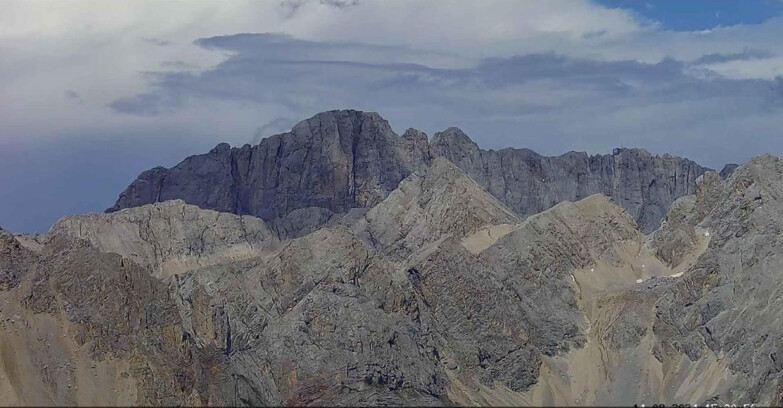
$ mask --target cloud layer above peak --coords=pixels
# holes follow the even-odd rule
[[[186,155],[202,152],[223,141],[235,144],[254,143],[322,110],[348,108],[378,111],[399,131],[412,126],[430,133],[457,125],[485,148],[527,147],[549,155],[577,149],[599,154],[619,145],[644,147],[654,152],[683,155],[715,168],[764,152],[783,154],[778,127],[783,114],[783,42],[783,18],[771,16],[754,25],[715,26],[709,29],[670,31],[667,26],[638,12],[582,0],[552,2],[503,0],[461,1],[284,0],[259,2],[76,2],[3,2],[0,6],[0,107],[2,172],[21,166],[48,174],[47,183],[83,183],[88,190],[91,175],[116,161],[92,158],[97,146],[121,145],[128,158],[121,169],[102,173],[101,190],[90,192],[90,199],[57,196],[68,203],[33,225],[15,216],[34,188],[12,178],[0,179],[0,189],[13,191],[20,201],[0,203],[0,227],[40,230],[66,212],[97,210],[109,206],[118,192],[142,170],[157,165],[171,166]],[[41,153],[22,158],[33,149],[67,153],[82,160],[49,160]],[[85,174],[84,180],[58,179],[57,174]]]
[[[205,48],[232,52],[226,60],[200,73],[180,71],[151,73],[148,91],[114,100],[110,106],[120,113],[141,116],[164,116],[211,101],[247,106],[273,107],[280,117],[304,118],[323,110],[346,107],[378,111],[400,128],[412,126],[433,132],[452,125],[460,126],[486,147],[524,146],[549,154],[563,153],[563,149],[602,152],[618,145],[649,147],[652,151],[681,153],[715,167],[737,158],[737,148],[759,148],[735,136],[752,129],[764,143],[776,132],[776,121],[781,118],[781,95],[775,81],[762,78],[731,78],[712,70],[711,65],[771,59],[772,53],[746,49],[736,53],[709,53],[690,61],[667,58],[656,61],[590,59],[553,52],[475,59],[472,64],[443,67],[426,63],[431,54],[396,46],[369,46],[365,44],[309,41],[279,34],[240,34],[199,39],[196,43]]]

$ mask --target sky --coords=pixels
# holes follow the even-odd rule
[[[171,167],[189,155],[203,153],[223,141],[238,147],[290,129],[294,124],[321,111],[348,108],[379,112],[399,134],[411,126],[431,134],[457,125],[483,148],[526,147],[551,156],[577,150],[601,155],[621,146],[646,148],[653,153],[680,155],[719,170],[726,163],[741,163],[760,153],[783,154],[783,40],[783,1],[678,0],[644,1],[389,0],[153,1],[64,1],[0,1],[0,227],[17,232],[46,232],[57,219],[70,214],[101,211],[113,204],[120,192],[144,170],[159,165]]]

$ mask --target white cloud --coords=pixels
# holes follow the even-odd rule
[[[783,152],[778,136],[783,100],[781,80],[770,80],[783,72],[783,18],[756,25],[725,27],[699,32],[669,32],[624,10],[605,8],[588,1],[444,0],[303,0],[166,2],[139,0],[135,1],[0,1],[0,148],[6,168],[31,167],[24,159],[27,152],[68,150],[81,159],[55,161],[57,166],[103,166],[115,160],[98,156],[109,145],[127,157],[112,180],[102,179],[105,190],[88,192],[96,200],[85,204],[76,197],[57,197],[71,202],[68,211],[104,209],[135,173],[156,164],[171,165],[176,158],[200,152],[221,141],[240,145],[325,109],[354,108],[379,111],[399,131],[412,125],[430,132],[457,124],[485,147],[529,147],[550,155],[573,149],[603,152],[619,144],[685,155],[715,167],[726,161],[742,161],[761,151]],[[65,192],[75,177],[39,156],[41,179]],[[6,177],[3,188],[39,197],[47,188]],[[82,177],[103,176],[101,169],[75,172]],[[16,218],[0,207],[0,225]],[[239,33],[277,33],[282,35],[221,37]],[[85,191],[95,188],[94,180],[78,179]],[[30,210],[27,219],[41,218]]]
[[[207,121],[220,121],[217,114],[225,114],[244,124],[231,131],[251,129],[256,118],[241,120],[232,112],[266,112],[257,127],[282,115],[290,117],[300,113],[278,104],[236,107],[225,101],[191,100],[169,114],[153,118],[127,117],[107,107],[113,102],[155,89],[146,72],[179,72],[202,73],[226,60],[234,51],[223,49],[208,49],[192,44],[195,39],[241,32],[281,32],[323,48],[321,54],[309,49],[302,56],[325,60],[376,64],[413,63],[433,68],[462,69],[473,68],[485,58],[553,52],[575,58],[600,61],[632,60],[655,63],[666,57],[692,62],[704,55],[742,53],[750,47],[767,55],[762,58],[728,60],[695,66],[689,71],[696,77],[758,78],[769,79],[781,74],[783,24],[779,18],[756,26],[738,26],[691,33],[661,31],[658,26],[622,9],[608,9],[584,0],[562,2],[501,0],[424,2],[416,0],[374,1],[285,0],[257,2],[55,1],[4,1],[0,15],[0,83],[2,104],[0,118],[5,130],[1,138],[49,138],[86,129],[135,126],[157,126],[210,128]],[[564,106],[585,95],[549,82],[543,84],[550,92],[529,93],[520,98],[513,86],[492,94],[500,102],[546,106]],[[277,95],[299,106],[316,106],[319,99],[315,94]],[[417,81],[447,81],[443,76],[418,75]],[[78,93],[80,99],[62,97],[68,91]],[[200,123],[196,126],[179,122],[187,119]],[[343,69],[350,76],[349,68],[331,67],[331,71]],[[316,78],[307,82],[318,87]]]
[[[693,75],[769,79],[781,73],[783,24],[778,20],[755,26],[737,26],[696,33],[666,32],[621,9],[608,9],[583,0],[561,2],[500,0],[469,1],[453,0],[430,2],[416,0],[360,1],[287,0],[258,2],[56,1],[4,1],[0,15],[0,100],[0,119],[5,131],[0,138],[37,139],[119,127],[148,126],[151,133],[157,127],[212,129],[222,114],[234,119],[237,125],[222,133],[230,135],[260,126],[281,116],[295,118],[300,112],[277,102],[250,106],[206,99],[185,103],[169,114],[151,118],[122,115],[107,107],[114,101],[150,91],[154,82],[144,72],[179,72],[202,73],[226,60],[234,51],[223,49],[207,49],[192,43],[196,39],[242,32],[280,32],[316,45],[299,55],[290,57],[377,64],[414,63],[433,68],[464,69],[474,67],[485,57],[505,57],[545,52],[598,61],[634,60],[655,63],[668,56],[688,62],[710,53],[727,54],[742,52],[750,47],[768,53],[766,58],[729,60],[693,68]],[[573,90],[546,83],[549,92],[528,93],[520,99],[511,86],[491,96],[512,105],[526,100],[526,106],[566,106],[576,97]],[[282,83],[278,94],[268,96],[302,106],[320,107],[318,93],[286,95]],[[417,81],[448,81],[442,76],[418,75]],[[80,99],[62,97],[68,91],[79,93]],[[311,86],[323,88],[314,77],[306,79]],[[242,120],[236,112],[257,112]],[[449,98],[477,97],[450,92]],[[350,75],[350,68],[330,67]],[[389,105],[387,109],[405,109]]]
[[[753,78],[757,78],[770,80],[783,75],[783,56],[776,57],[745,60],[735,60],[706,65],[706,68],[724,77],[734,79]]]
[[[313,1],[307,2],[297,9],[293,16],[284,22],[284,31],[300,38],[316,41],[357,41],[378,45],[408,44],[415,48],[446,50],[481,57],[505,55],[522,51],[534,51],[538,46],[534,43],[542,41],[548,45],[573,41],[580,42],[583,36],[599,33],[606,39],[615,39],[642,29],[630,14],[618,9],[606,9],[585,1],[561,1],[557,2],[500,0],[494,1],[471,1],[451,0],[432,2],[412,0],[393,1],[366,1],[352,7],[334,8],[322,2]]]
[[[0,16],[0,121],[5,129],[0,139],[56,138],[60,135],[130,126],[178,126],[182,112],[151,119],[123,116],[106,107],[114,101],[151,90],[147,72],[204,72],[232,55],[230,50],[208,49],[192,44],[195,39],[244,32],[273,32],[316,43],[356,44],[325,47],[321,55],[309,49],[306,56],[328,60],[379,64],[414,63],[433,68],[465,69],[476,66],[484,58],[552,52],[572,57],[607,61],[636,60],[654,63],[668,56],[688,62],[708,53],[736,53],[751,47],[769,53],[769,58],[728,61],[699,67],[732,78],[771,78],[781,72],[783,26],[778,19],[761,25],[720,28],[708,32],[690,33],[668,33],[626,11],[601,7],[586,0],[558,1],[485,0],[481,1],[446,0],[429,2],[416,0],[362,1],[285,0],[256,2],[60,1],[3,1]],[[219,121],[218,113],[249,110],[271,111],[259,126],[279,116],[299,113],[266,106],[234,107],[204,99],[197,104],[213,115],[192,117],[201,129],[210,128],[208,121]],[[568,102],[567,89],[538,94],[539,104],[555,105]],[[297,95],[299,105],[314,105],[314,95]],[[67,90],[79,93],[80,99],[62,97]],[[233,129],[240,132],[249,126]]]

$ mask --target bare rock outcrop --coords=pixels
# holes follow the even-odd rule
[[[446,375],[432,351],[430,335],[418,319],[422,305],[418,304],[403,273],[343,227],[323,229],[292,241],[273,255],[230,265],[218,265],[183,276],[177,283],[177,291],[183,299],[208,299],[197,303],[186,300],[182,303],[186,310],[192,304],[192,333],[199,342],[216,343],[231,359],[233,370],[248,381],[247,393],[267,387],[275,399],[273,405],[366,405],[370,404],[419,405],[439,405],[445,402]],[[268,367],[268,379],[252,383],[249,373],[257,373],[257,366]],[[227,323],[211,326],[208,316],[215,316],[218,309]],[[222,334],[213,337],[212,330],[217,330]]]
[[[371,207],[381,201],[406,177],[416,170],[426,167],[429,157],[425,134],[411,130],[401,137],[394,133],[388,123],[376,113],[347,110],[324,112],[299,123],[290,132],[263,139],[259,145],[232,148],[227,144],[220,144],[209,153],[190,157],[171,169],[156,168],[143,173],[122,194],[110,211],[173,199],[180,199],[202,208],[256,216],[268,221],[285,216],[298,208],[319,207],[340,214],[354,207]]]
[[[626,148],[605,157],[574,153],[548,159],[525,149],[481,150],[456,127],[427,140],[425,134],[411,129],[397,137],[377,115],[350,111],[322,114],[253,148],[231,149],[225,146],[170,170],[155,169],[133,184],[112,213],[66,217],[43,236],[15,236],[0,229],[0,396],[11,405],[181,405],[196,406],[541,405],[723,404],[777,406],[783,403],[783,296],[783,250],[783,160],[772,156],[757,157],[724,177],[685,160]],[[255,155],[277,142],[281,153],[266,162]],[[167,195],[192,194],[201,204],[165,199]],[[659,216],[669,209],[663,224],[649,235]],[[275,180],[260,182],[260,173]]]
[[[571,152],[555,157],[542,156],[531,150],[506,148],[498,151],[481,149],[458,128],[449,128],[434,135],[431,142],[432,154],[445,157],[452,161],[480,185],[522,217],[541,212],[563,201],[576,201],[591,195],[600,193],[611,197],[633,217],[643,232],[648,233],[656,229],[671,205],[678,197],[695,194],[695,181],[706,169],[689,160],[668,155],[655,156],[642,149],[615,149],[614,154],[589,156],[583,152]]]
[[[328,212],[340,215],[354,208],[371,208],[383,200],[404,179],[416,171],[424,171],[436,156],[445,157],[522,218],[548,209],[561,201],[575,201],[597,193],[613,197],[618,204],[629,212],[645,234],[655,230],[673,202],[680,196],[695,194],[695,181],[706,169],[689,160],[667,155],[655,156],[642,149],[617,149],[613,154],[589,156],[585,153],[570,152],[556,157],[545,157],[527,149],[506,148],[499,151],[481,149],[458,128],[450,128],[435,134],[430,143],[423,132],[409,128],[401,137],[376,113],[345,110],[324,112],[299,123],[290,132],[265,138],[257,145],[234,148],[222,143],[208,153],[189,157],[171,169],[159,167],[144,172],[121,195],[110,211],[178,198],[202,208],[256,216],[281,227],[286,237],[301,236],[328,222]]]
[[[584,346],[586,332],[584,312],[580,309],[579,291],[572,275],[600,260],[609,263],[621,262],[624,241],[641,242],[641,235],[627,213],[604,197],[596,195],[576,203],[564,203],[514,226],[513,230],[479,253],[470,252],[459,238],[451,236],[425,247],[407,263],[407,276],[417,294],[427,306],[420,319],[435,329],[439,343],[438,352],[451,380],[448,395],[460,404],[523,404],[527,395],[535,390],[545,360],[564,356]],[[500,399],[492,400],[499,393],[506,396]]]
[[[721,183],[715,195],[716,199],[700,226],[712,235],[708,249],[659,302],[657,331],[665,338],[664,347],[687,354],[692,361],[708,353],[720,355],[739,379],[733,388],[715,397],[716,402],[736,402],[747,401],[770,406],[781,405],[780,339],[783,334],[778,303],[783,283],[779,277],[783,256],[777,248],[783,224],[780,217],[783,212],[783,162],[777,157],[761,156],[740,167],[725,181]]]
[[[415,173],[402,182],[385,200],[370,210],[366,215],[354,228],[359,234],[384,252],[404,259],[428,244],[446,236],[464,237],[486,227],[501,224],[516,224],[522,221],[494,197],[489,194],[446,158],[436,158],[431,166],[425,172]]]
[[[177,307],[163,282],[152,276],[151,271],[116,254],[100,252],[87,242],[54,235],[36,257],[22,266],[30,272],[19,287],[0,293],[0,348],[4,357],[0,366],[0,387],[5,403],[13,405],[225,405],[229,401],[224,392],[231,388],[220,377],[222,358],[206,349],[197,348],[182,330]]]
[[[641,241],[641,236],[630,216],[605,196],[594,195],[574,203],[565,202],[530,218],[479,255],[490,265],[493,275],[507,287],[514,291],[518,300],[527,309],[526,317],[534,328],[532,336],[543,354],[552,355],[565,352],[582,343],[579,327],[582,318],[577,303],[579,290],[572,287],[574,272],[593,266],[600,261],[610,265],[623,265],[624,243]]]
[[[263,220],[253,217],[201,209],[178,199],[106,214],[90,214],[66,217],[57,222],[50,231],[49,235],[85,240],[101,251],[115,253],[130,259],[143,266],[150,266],[158,276],[168,276],[202,266],[250,257],[261,251],[275,246],[278,240]]]
[[[19,285],[21,279],[27,272],[25,266],[34,256],[32,252],[26,248],[10,233],[0,228],[0,291],[8,290]]]
[[[657,256],[672,267],[676,267],[702,244],[710,238],[709,232],[698,227],[716,203],[721,187],[721,178],[717,173],[710,171],[697,178],[697,194],[693,196],[685,196],[678,199],[673,203],[661,227],[651,235],[651,244]]]
[[[597,193],[575,202],[562,202],[523,221],[442,156],[426,170],[413,172],[368,213],[313,218],[305,235],[280,242],[261,219],[198,208],[175,200],[110,213],[65,218],[44,237],[35,237],[27,247],[11,234],[0,231],[0,328],[0,391],[9,404],[188,405],[626,405],[640,401],[779,405],[782,382],[779,338],[783,337],[779,307],[783,197],[783,163],[768,155],[741,166],[725,180],[712,171],[698,178],[696,194],[678,200],[660,230],[646,238],[631,215],[610,198]],[[673,251],[672,243],[689,253]]]
[[[724,166],[719,173],[722,179],[727,179],[739,166],[738,164],[730,163]]]

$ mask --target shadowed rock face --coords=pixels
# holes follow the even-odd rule
[[[201,209],[175,200],[110,213],[68,217],[54,227],[37,252],[27,251],[9,235],[8,245],[25,253],[13,270],[18,282],[0,295],[0,316],[17,316],[26,329],[0,333],[1,344],[15,352],[16,359],[0,367],[0,373],[23,372],[25,378],[0,383],[13,402],[30,403],[52,400],[59,404],[98,404],[323,405],[436,405],[453,403],[449,394],[455,384],[491,386],[497,382],[517,393],[527,392],[537,381],[542,357],[562,354],[580,343],[579,314],[567,272],[608,251],[604,241],[613,239],[615,224],[597,213],[566,202],[524,223],[445,158],[438,158],[427,171],[409,176],[393,193],[350,228],[321,228],[298,239],[276,243],[261,219]],[[514,230],[479,256],[467,250],[462,240],[494,224],[511,225]],[[47,344],[25,340],[44,329],[66,344],[60,349],[39,355]],[[593,197],[625,228],[637,235],[630,217],[607,200]],[[54,383],[47,383],[46,369],[67,360],[70,368]],[[96,381],[117,393],[78,393]],[[375,233],[389,232],[375,241],[363,235],[369,225]],[[578,243],[592,238],[601,249],[598,253]],[[545,280],[527,281],[528,274],[547,272]],[[25,392],[25,383],[40,383],[36,394]],[[405,260],[389,248],[402,248],[409,256]],[[176,260],[173,274],[159,271]],[[398,230],[391,228],[400,220],[410,220]],[[542,299],[559,299],[548,306]],[[100,369],[110,355],[112,364]],[[72,386],[62,391],[57,384]],[[588,222],[583,230],[575,224]]]
[[[651,235],[652,245],[655,249],[657,257],[674,267],[678,266],[699,244],[703,240],[705,231],[699,231],[697,227],[704,219],[712,209],[718,199],[718,195],[722,187],[721,178],[718,173],[710,171],[697,178],[697,194],[692,196],[685,196],[678,199],[673,203],[661,227]]]
[[[589,156],[583,152],[571,152],[555,157],[542,156],[528,149],[516,149],[508,148],[498,151],[481,149],[458,128],[450,128],[433,136],[431,150],[433,154],[448,158],[493,195],[523,217],[543,211],[562,201],[577,201],[590,195],[599,193],[611,197],[631,214],[643,232],[648,233],[657,228],[672,202],[681,196],[695,194],[695,181],[706,169],[689,160],[667,155],[654,156],[642,149],[616,149],[615,154]]]
[[[20,280],[27,272],[24,267],[32,257],[31,252],[26,248],[11,234],[5,231],[0,228],[0,291],[7,290],[17,286],[20,282]]]
[[[297,209],[311,207],[321,207],[336,213],[343,213],[353,207],[370,207],[381,201],[406,177],[414,171],[426,167],[429,161],[426,137],[423,133],[409,132],[401,137],[394,133],[388,123],[377,114],[349,110],[325,112],[297,124],[291,132],[270,137],[255,146],[246,145],[241,148],[232,148],[226,144],[221,144],[205,155],[191,156],[172,169],[156,168],[145,172],[123,192],[117,202],[109,211],[173,199],[180,199],[203,208],[256,216],[269,221],[282,217]]]
[[[390,405],[630,405],[639,401],[779,405],[783,380],[780,360],[783,329],[780,235],[783,230],[783,161],[766,155],[741,166],[725,180],[712,171],[697,179],[697,195],[680,198],[656,233],[644,236],[631,216],[612,199],[598,193],[574,202],[563,202],[523,220],[444,157],[436,157],[428,168],[414,171],[372,209],[325,222],[320,215],[308,216],[310,233],[294,239],[277,239],[262,219],[203,209],[174,200],[112,212],[63,218],[46,236],[17,237],[0,230],[0,391],[5,403],[35,405]],[[295,224],[279,224],[292,232]]]
[[[289,132],[264,139],[258,145],[232,149],[226,144],[219,145],[209,153],[190,157],[171,169],[155,168],[142,173],[121,195],[110,211],[178,198],[202,208],[257,216],[271,223],[286,236],[296,237],[325,224],[335,214],[342,214],[353,208],[370,208],[385,198],[408,175],[426,168],[437,155],[447,158],[519,216],[524,217],[547,209],[562,201],[574,201],[598,193],[610,196],[630,213],[645,234],[656,229],[672,202],[681,196],[695,194],[695,179],[707,169],[688,160],[670,156],[654,156],[641,149],[618,149],[617,154],[589,156],[585,153],[572,152],[556,157],[545,157],[527,149],[482,150],[456,127],[434,135],[429,144],[424,133],[411,128],[399,137],[377,113],[348,110],[324,112],[300,123]],[[295,210],[306,209],[291,216]]]
[[[726,179],[740,166],[737,164],[729,163],[731,164],[726,164],[723,168],[719,173],[722,179]]]

